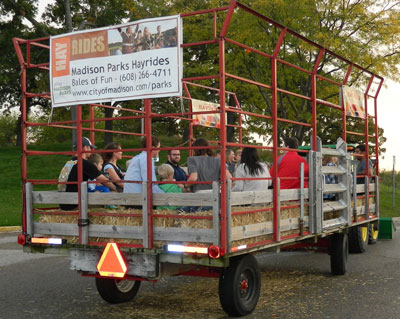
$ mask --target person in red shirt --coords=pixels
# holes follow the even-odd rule
[[[307,188],[308,186],[308,181],[307,179],[309,171],[309,167],[307,161],[294,150],[291,150],[278,157],[270,169],[270,173],[271,177],[274,177],[273,173],[274,171],[274,165],[278,165],[278,176],[280,179],[280,189],[295,189],[300,188],[300,167],[301,163],[304,163],[304,177],[305,175],[304,187]],[[286,139],[285,146],[291,149],[298,149],[298,140],[294,137]],[[290,179],[286,179],[286,177],[290,177]]]

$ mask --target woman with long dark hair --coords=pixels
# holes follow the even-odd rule
[[[270,176],[268,168],[266,164],[259,161],[258,153],[256,148],[245,147],[242,152],[241,157],[241,164],[237,167],[236,172],[236,178],[264,178],[266,179],[250,180],[236,180],[232,191],[248,191],[267,190],[272,183],[270,179],[269,180]]]
[[[107,150],[115,150],[111,152],[104,153],[103,157],[104,161],[103,168],[103,172],[108,175],[108,176],[113,182],[116,187],[118,192],[122,192],[123,188],[123,183],[121,182],[124,178],[125,172],[118,166],[117,161],[122,159],[121,144],[113,142],[106,145],[104,149]]]

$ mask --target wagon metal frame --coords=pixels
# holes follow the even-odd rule
[[[35,184],[56,184],[58,180],[27,179],[27,158],[31,156],[78,155],[78,168],[82,166],[82,146],[78,143],[77,152],[28,151],[27,132],[28,127],[56,127],[76,130],[78,142],[82,137],[85,130],[94,142],[96,132],[111,132],[105,129],[95,128],[95,122],[115,120],[115,118],[96,119],[94,109],[98,107],[115,109],[115,107],[97,104],[89,104],[89,120],[82,117],[82,106],[77,105],[77,120],[40,123],[28,121],[27,112],[27,100],[36,97],[49,98],[49,93],[28,93],[26,79],[29,69],[49,70],[49,63],[34,63],[31,59],[31,50],[35,47],[49,49],[48,38],[29,40],[13,39],[21,68],[22,102],[22,154],[21,167],[24,193],[21,242],[27,251],[67,253],[71,255],[71,268],[91,276],[99,276],[94,267],[105,244],[92,241],[88,238],[106,233],[114,238],[127,237],[142,238],[142,244],[119,244],[121,250],[129,261],[127,279],[142,280],[155,280],[167,274],[184,274],[208,276],[229,276],[231,267],[243,268],[257,276],[253,261],[247,257],[250,252],[288,247],[316,247],[327,249],[326,238],[345,246],[343,234],[355,229],[376,223],[379,216],[379,178],[377,99],[383,83],[383,78],[319,45],[244,5],[236,1],[231,1],[229,6],[213,9],[181,14],[182,19],[194,16],[212,15],[212,39],[182,44],[182,49],[208,45],[219,45],[218,71],[214,74],[193,76],[182,80],[185,94],[182,99],[189,100],[189,111],[165,114],[152,113],[152,99],[145,99],[143,110],[121,109],[132,114],[118,119],[143,119],[145,128],[143,133],[122,132],[110,131],[114,133],[138,136],[152,136],[152,118],[166,116],[189,121],[189,140],[193,142],[194,128],[191,120],[192,116],[190,86],[197,86],[219,93],[219,111],[205,113],[219,113],[222,119],[229,111],[238,114],[238,123],[232,124],[221,120],[218,144],[210,147],[221,151],[221,164],[226,162],[225,150],[230,147],[244,147],[242,140],[243,115],[252,115],[272,122],[272,145],[256,147],[272,151],[275,160],[280,152],[290,150],[279,146],[277,126],[282,122],[312,128],[311,148],[307,155],[310,165],[309,188],[305,190],[303,177],[300,190],[280,190],[277,164],[273,168],[273,184],[278,187],[259,193],[235,194],[234,199],[230,190],[231,181],[227,181],[225,169],[221,169],[219,183],[214,182],[211,194],[184,194],[180,195],[152,194],[151,157],[147,157],[147,182],[143,182],[142,194],[87,194],[87,184],[83,181],[82,170],[78,169],[78,193],[60,193],[33,190]],[[77,203],[79,221],[89,220],[88,205],[135,205],[138,201],[143,204],[142,217],[144,225],[132,227],[90,225],[85,223],[64,225],[48,224],[41,225],[34,220],[35,204]],[[318,82],[327,82],[338,87],[348,83],[351,73],[356,69],[369,79],[364,91],[366,115],[368,112],[368,101],[372,99],[374,106],[374,116],[368,115],[364,121],[364,133],[348,131],[345,107],[317,98]],[[173,229],[167,230],[154,227],[153,205],[178,205],[189,202],[193,205],[208,205],[213,207],[212,229],[194,231]],[[272,53],[264,52],[228,37],[233,17],[238,10],[245,12],[281,31]],[[235,46],[269,60],[271,67],[271,84],[266,84],[226,72],[226,44]],[[242,110],[235,93],[226,91],[226,82],[228,78],[269,89],[272,97],[272,115],[261,115]],[[375,152],[372,156],[366,146],[365,160],[375,156],[375,183],[369,183],[373,176],[365,175],[365,185],[357,185],[351,167],[351,159],[347,151],[346,138],[350,135],[358,135],[364,138],[365,144],[374,143]],[[334,150],[324,149],[317,135],[317,109],[320,104],[340,111],[342,115],[342,134]],[[253,228],[250,224],[239,229],[231,226],[233,215],[231,209],[233,205],[253,204],[267,201],[273,202],[273,207],[262,211],[273,211],[272,221]],[[279,57],[281,46],[288,35],[293,36],[315,49],[319,53],[311,71],[285,61]],[[278,93],[286,94],[312,103],[311,124],[278,117]],[[279,63],[311,76],[311,97],[278,88],[278,67]],[[178,233],[180,241],[206,242],[217,248],[218,256],[196,254],[174,254],[154,246],[154,240],[175,241]],[[347,71],[342,81],[338,82],[316,73],[325,54],[329,55],[347,65]],[[33,244],[29,241],[35,234],[79,236],[79,244],[58,247]],[[300,214],[298,220],[282,221],[280,204],[285,199],[299,201]],[[251,233],[261,234],[267,231],[274,236],[270,239],[242,246],[232,246],[232,238],[244,238]],[[341,170],[330,170],[321,166],[322,155],[334,155],[340,158]],[[320,177],[330,173],[339,175],[340,186],[325,186]],[[229,125],[237,129],[239,143],[227,142],[226,130]],[[333,203],[324,203],[321,196],[325,192],[337,192],[340,200]],[[341,211],[339,218],[324,223],[324,211]],[[249,312],[227,307],[228,301],[221,300],[224,310],[231,314],[241,315]],[[205,80],[218,80],[218,87],[209,87],[196,83]],[[193,152],[193,146],[162,147],[158,150],[178,149]],[[281,230],[297,228],[298,233],[281,237]],[[233,107],[226,104],[227,94],[232,96],[235,103]],[[368,130],[369,118],[375,123],[373,135]],[[222,26],[218,31],[218,17],[225,14]],[[151,145],[151,140],[147,139],[146,151],[156,150]],[[364,199],[364,207],[357,206],[357,198]],[[303,215],[308,200],[309,216]],[[123,151],[134,152],[142,149],[124,149]],[[370,197],[375,197],[375,205],[370,204]],[[338,251],[341,259],[345,253],[343,249]],[[193,214],[189,219],[203,218]],[[370,93],[372,85],[375,87],[375,94]],[[88,122],[90,127],[83,127]]]

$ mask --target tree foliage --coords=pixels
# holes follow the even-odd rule
[[[333,0],[294,1],[290,0],[243,0],[244,4],[336,53],[382,76],[398,81],[400,58],[400,10],[398,1],[388,0],[357,0],[353,1]],[[4,110],[19,106],[20,96],[19,68],[11,41],[11,37],[32,38],[63,33],[73,30],[89,29],[147,18],[208,9],[230,4],[222,0],[175,0],[163,2],[151,0],[136,1],[126,0],[57,0],[47,7],[39,23],[35,18],[38,6],[38,0],[5,0],[0,3],[0,23],[1,28],[0,43],[5,51],[11,53],[0,56],[3,71],[0,75],[0,103]],[[282,91],[278,93],[278,117],[306,123],[311,122],[311,102],[307,100],[285,94],[284,89],[306,97],[311,97],[311,76],[278,62],[278,86]],[[261,52],[272,53],[281,30],[240,10],[235,12],[227,36]],[[226,44],[226,72],[271,86],[271,65],[269,59],[235,46]],[[219,53],[217,44],[208,44],[184,49],[184,77],[218,74]],[[244,110],[268,116],[272,115],[271,92],[267,87],[259,87],[244,82],[228,79],[227,90],[235,92]],[[318,55],[318,50],[288,34],[279,52],[279,58],[307,70],[311,70]],[[213,39],[212,13],[184,18],[184,43]],[[325,143],[333,143],[341,134],[341,119],[336,110],[325,107],[318,107],[318,134]],[[346,71],[346,65],[331,55],[324,55],[317,73],[340,83]],[[182,135],[187,129],[187,123],[166,117],[155,119],[154,128],[168,135]],[[280,140],[289,135],[298,137],[301,142],[308,142],[311,130],[301,126],[281,122],[278,131]],[[268,140],[271,135],[271,122],[247,116],[245,130],[261,134]],[[321,81],[317,87],[317,98],[339,104],[339,91],[337,86]],[[152,106],[155,112],[169,113],[181,109],[181,102],[177,99],[155,99]],[[28,87],[33,92],[43,91],[48,84],[42,75],[32,74],[28,79]],[[218,102],[218,94],[195,87],[190,87],[191,97]],[[350,76],[349,85],[364,88],[369,78],[355,70]],[[115,129],[139,131],[137,122],[114,121]],[[45,113],[49,112],[49,104],[39,99],[30,99],[30,105],[39,105]],[[120,102],[123,107],[141,108],[140,101]],[[217,88],[219,84],[217,79],[197,81],[202,84]],[[225,17],[225,11],[217,14],[218,34]],[[356,130],[364,130],[356,120],[349,120],[348,124]],[[382,128],[380,144],[384,140]],[[236,121],[236,117],[232,116],[230,121]],[[117,115],[127,115],[120,111]],[[183,105],[187,110],[187,101]]]

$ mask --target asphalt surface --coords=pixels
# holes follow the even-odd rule
[[[109,305],[100,298],[97,292],[93,278],[84,278],[69,269],[69,260],[65,257],[23,253],[16,243],[17,233],[0,233],[0,319],[28,318],[94,318],[98,319],[131,318],[228,318],[221,309],[218,298],[218,280],[210,278],[186,277],[168,277],[155,284],[144,282],[137,300],[125,304]],[[347,266],[347,275],[334,277],[330,273],[329,255],[309,252],[288,252],[277,254],[266,254],[259,256],[262,275],[262,286],[261,295],[256,310],[246,318],[371,318],[377,319],[400,318],[400,223],[396,223],[398,230],[393,240],[380,240],[377,244],[369,246],[364,254],[350,254]]]

